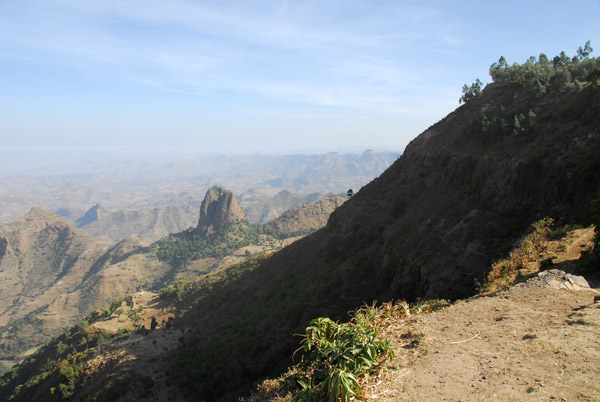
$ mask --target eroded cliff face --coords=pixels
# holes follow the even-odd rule
[[[196,232],[206,236],[217,232],[226,226],[237,221],[247,220],[247,217],[236,196],[231,191],[222,189],[216,185],[208,190],[200,208],[200,215]]]

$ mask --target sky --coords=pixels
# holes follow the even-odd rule
[[[6,161],[26,155],[48,154],[64,157],[86,151],[137,154],[174,151],[195,154],[305,153],[310,152],[376,150],[402,151],[409,141],[459,106],[462,85],[476,81],[489,82],[488,67],[502,55],[510,62],[524,62],[529,56],[544,53],[551,57],[564,50],[570,56],[588,40],[600,50],[600,0],[554,1],[423,1],[347,0],[283,1],[101,0],[0,0],[0,157]]]

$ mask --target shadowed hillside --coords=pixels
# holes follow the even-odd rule
[[[196,336],[182,347],[171,372],[177,381],[203,398],[229,400],[235,383],[242,388],[262,376],[284,370],[296,345],[293,333],[301,333],[311,318],[324,315],[340,318],[364,302],[439,297],[453,299],[472,294],[477,280],[482,280],[494,260],[501,258],[528,229],[531,223],[547,215],[563,221],[581,221],[592,199],[600,195],[600,92],[596,85],[588,84],[580,90],[573,87],[553,90],[540,97],[522,85],[493,83],[479,95],[416,138],[397,162],[333,213],[324,229],[289,246],[237,281],[205,297],[189,315],[186,322],[198,322]],[[522,115],[536,116],[517,130],[513,122]],[[484,118],[494,123],[482,127]]]

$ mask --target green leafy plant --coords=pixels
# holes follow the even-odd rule
[[[305,359],[293,372],[283,378],[282,382],[285,389],[292,394],[292,401],[313,402],[325,399],[332,402],[356,400],[361,401],[365,400],[360,396],[360,389],[359,379],[373,373],[388,359],[392,359],[394,355],[391,345],[388,340],[382,340],[378,338],[378,331],[372,320],[380,314],[381,310],[374,307],[365,307],[357,312],[350,322],[342,324],[335,322],[328,318],[317,318],[311,321],[302,342],[302,348],[305,353]]]
[[[469,86],[465,84],[462,88],[462,92],[463,94],[459,100],[459,103],[466,103],[476,98],[481,94],[482,87],[482,83],[478,78],[474,83]]]

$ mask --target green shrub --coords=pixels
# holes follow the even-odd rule
[[[550,91],[560,91],[570,88],[572,82],[577,90],[581,90],[583,81],[588,81],[595,85],[600,75],[594,75],[594,71],[600,72],[599,67],[600,59],[588,57],[593,50],[590,45],[590,41],[587,41],[584,48],[578,47],[578,56],[571,58],[563,52],[553,58],[551,63],[545,54],[541,54],[537,60],[532,56],[523,64],[516,63],[509,65],[504,57],[490,67],[489,73],[495,83],[506,84],[517,87],[525,87],[529,89],[539,98],[543,96]]]
[[[481,94],[482,87],[482,83],[478,78],[474,83],[469,86],[465,84],[462,88],[462,95],[460,99],[459,98],[459,103],[466,103],[476,98]]]
[[[368,307],[358,311],[350,322],[343,324],[337,323],[328,318],[319,318],[312,320],[306,330],[306,334],[302,342],[302,348],[306,354],[304,362],[298,366],[297,370],[284,377],[282,381],[285,389],[292,394],[292,401],[312,402],[326,399],[331,402],[357,400],[361,402],[359,378],[377,370],[384,361],[393,358],[394,354],[388,340],[378,339],[378,332],[371,319],[377,314],[377,309]]]

